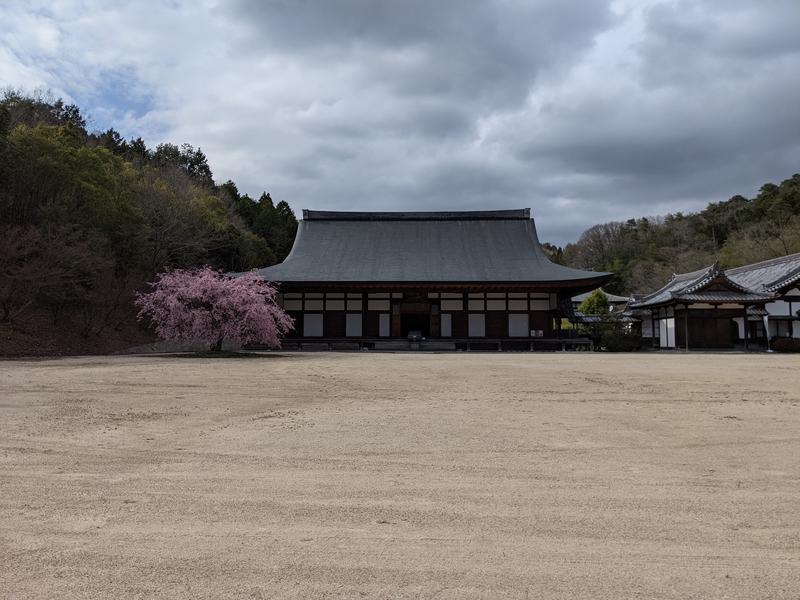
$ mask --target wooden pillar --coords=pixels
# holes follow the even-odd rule
[[[394,302],[390,305],[391,307],[391,337],[398,338],[402,336],[401,329],[401,321],[400,302]]]
[[[437,338],[441,337],[440,302],[433,302],[430,306],[429,327],[430,331],[429,333],[431,338]]]
[[[554,311],[554,317],[556,329],[556,334],[557,338],[562,338],[562,313],[560,307],[560,296],[557,296],[556,308]]]
[[[689,337],[688,318],[689,312],[688,305],[685,309],[685,314],[684,323],[685,329],[684,333],[685,337],[685,349],[688,353],[689,349]]]
[[[361,327],[362,327],[361,334],[361,338],[365,337],[367,329],[368,300],[368,292],[362,292],[362,309],[361,316],[362,320]],[[346,301],[346,295],[345,297],[345,303]]]
[[[744,349],[747,350],[748,348],[748,325],[747,306],[745,303],[744,308],[743,327]]]

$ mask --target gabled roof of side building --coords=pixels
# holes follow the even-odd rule
[[[664,305],[674,302],[719,303],[766,303],[774,298],[774,293],[764,290],[754,290],[739,283],[732,278],[716,264],[704,269],[682,274],[675,274],[667,284],[658,290],[637,300],[628,305],[632,308],[640,308]]]
[[[257,272],[267,280],[278,282],[329,283],[337,282],[358,283],[539,283],[560,282],[579,287],[595,286],[612,277],[610,273],[579,270],[552,263],[541,248],[529,209],[495,211],[451,212],[337,212],[304,210],[292,250],[283,263],[262,269]]]

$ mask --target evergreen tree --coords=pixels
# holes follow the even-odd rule
[[[591,292],[591,294],[581,302],[578,310],[585,315],[604,315],[609,313],[610,307],[608,298],[602,290],[599,288]]]

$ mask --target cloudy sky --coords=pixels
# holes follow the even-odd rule
[[[542,240],[566,243],[594,223],[696,208],[738,193],[753,195],[763,182],[783,180],[800,169],[800,0],[627,0],[274,0],[129,2],[0,0],[0,87],[43,88],[80,104],[98,130],[114,125],[126,137],[142,136],[151,146],[162,141],[190,142],[205,151],[218,181],[233,179],[241,189],[255,196],[265,189],[299,209],[402,210],[533,208]]]

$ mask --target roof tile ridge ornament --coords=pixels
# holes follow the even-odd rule
[[[667,289],[674,285],[675,285],[681,275],[685,275],[686,274],[673,272],[671,278],[662,286],[656,290],[647,294],[643,294],[641,298],[633,300],[629,305],[634,308],[646,305],[651,299],[663,294],[670,298],[674,297],[679,291]],[[708,271],[708,267],[700,276],[696,276],[694,280],[703,275]],[[680,292],[686,291],[684,287]],[[694,281],[690,279],[689,282]]]
[[[714,279],[714,277],[719,275],[718,267],[718,263],[714,263],[693,280],[691,280],[681,289],[673,292],[673,298],[677,294],[691,293],[707,284]]]

